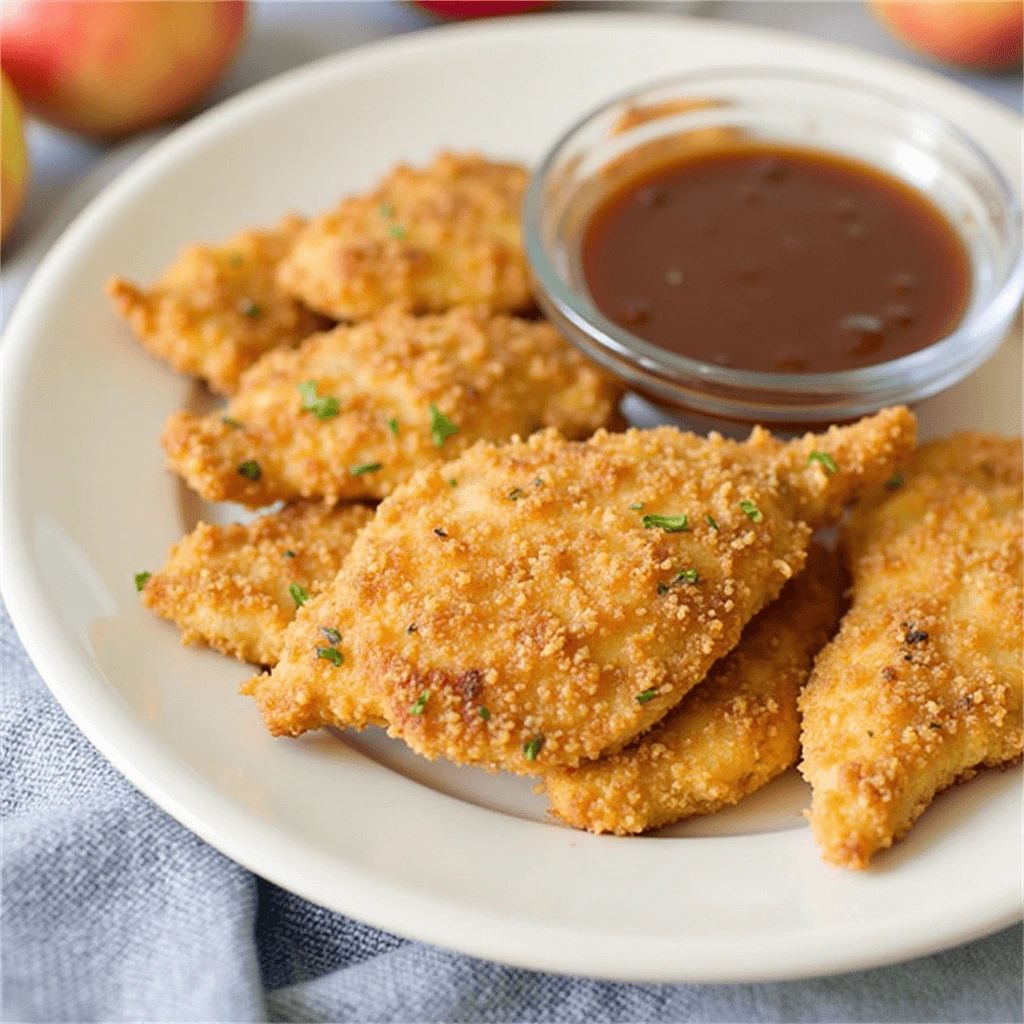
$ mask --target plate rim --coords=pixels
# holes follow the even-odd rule
[[[1021,892],[1012,879],[956,928],[947,923],[948,906],[929,915],[905,915],[880,939],[871,921],[855,923],[824,951],[819,931],[795,928],[784,949],[764,947],[765,939],[704,941],[642,937],[627,940],[645,953],[627,963],[601,946],[614,946],[614,933],[594,932],[584,944],[577,929],[530,920],[496,920],[493,911],[467,910],[351,867],[342,870],[337,860],[241,808],[159,744],[130,713],[96,667],[83,664],[56,609],[52,608],[31,571],[30,545],[18,495],[4,485],[0,586],[13,626],[48,688],[84,735],[137,788],[194,833],[244,867],[309,900],[384,929],[469,954],[530,969],[627,981],[740,982],[788,980],[869,968],[921,956],[990,934],[1021,919]],[[171,154],[182,157],[237,118],[316,86],[320,78],[357,72],[362,65],[396,61],[437,45],[437,34],[471,43],[474,38],[533,33],[538,27],[573,22],[648,28],[659,20],[676,31],[696,27],[723,35],[810,41],[792,32],[669,15],[568,12],[448,26],[383,39],[295,68],[246,90],[171,132],[109,183],[71,222],[39,263],[11,313],[2,348],[4,401],[2,482],[11,477],[9,445],[25,393],[18,385],[33,352],[32,310],[45,300],[47,278],[75,265],[78,245],[109,210],[146,187],[149,176]],[[992,108],[1020,127],[1021,118],[992,100],[926,71],[846,46],[813,40],[814,44],[890,68],[933,79]],[[295,861],[318,862],[336,878],[327,899],[321,886],[305,880]],[[859,950],[847,948],[860,937]]]

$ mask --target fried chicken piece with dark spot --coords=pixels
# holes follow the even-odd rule
[[[359,531],[372,519],[373,509],[365,505],[351,504],[332,509],[319,504],[300,503],[244,524],[216,525],[201,523],[170,551],[167,564],[148,579],[142,593],[142,603],[180,628],[184,644],[201,643],[246,662],[270,666],[277,662],[286,628],[294,618],[299,603],[315,596],[333,580]]]
[[[853,869],[865,868],[873,855],[904,835],[938,792],[986,767],[1017,759],[1024,749],[1022,714],[1022,619],[1022,523],[1021,442],[988,435],[964,434],[923,446],[901,477],[856,508],[845,534],[854,583],[853,604],[835,640],[822,652],[802,699],[803,773],[814,790],[809,822],[827,861]]]
[[[170,417],[161,438],[171,468],[208,501],[231,500],[256,508],[278,501],[320,497],[332,504],[341,499],[383,498],[419,468],[452,460],[479,438],[500,442],[554,425],[570,437],[587,437],[600,426],[618,425],[622,385],[576,351],[551,325],[463,307],[441,315],[413,316],[392,308],[374,319],[311,337],[296,350],[272,352],[244,375],[239,391],[226,409],[203,417],[184,411]]]
[[[106,292],[143,345],[179,372],[203,379],[213,391],[230,396],[236,391],[241,373],[274,347],[292,348],[307,336],[330,325],[327,319],[306,309],[277,286],[275,279],[278,265],[290,248],[304,221],[289,216],[276,229],[244,231],[219,244],[186,246],[153,287],[146,289],[118,276],[107,281]]]
[[[495,311],[516,312],[530,310],[534,305],[521,238],[520,211],[529,175],[522,165],[489,161],[479,155],[444,152],[423,170],[400,164],[370,193],[346,198],[336,208],[313,219],[277,272],[280,287],[310,307],[339,320],[361,320],[395,303],[413,312],[441,312],[456,306],[482,304]]]
[[[627,835],[661,827],[690,816],[708,814],[741,801],[797,762],[800,750],[797,698],[811,671],[816,654],[834,633],[844,610],[843,590],[846,580],[839,556],[812,544],[806,568],[783,588],[781,595],[749,622],[737,646],[671,711],[637,741],[610,757],[546,774],[543,781],[555,816],[576,828]]]
[[[599,433],[585,443],[570,442],[551,430],[499,447],[480,443],[452,464],[424,469],[380,506],[374,521],[359,537],[334,585],[300,611],[275,671],[246,683],[273,733],[294,735],[322,725],[348,726],[386,720],[392,733],[423,755],[527,774],[573,765],[619,750],[663,717],[736,643],[744,626],[803,565],[810,533],[862,490],[888,479],[914,447],[914,417],[900,407],[851,426],[786,444],[757,429],[746,443],[699,437],[669,427],[618,434]],[[318,630],[325,624],[341,631],[343,664],[327,663],[316,654]],[[835,473],[807,459],[815,449],[834,458]]]

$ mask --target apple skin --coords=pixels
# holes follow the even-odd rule
[[[98,139],[120,136],[166,119],[193,104],[216,82],[233,57],[245,32],[246,0],[120,0],[111,3],[94,0],[8,0],[3,4],[0,25],[3,38],[3,67],[22,98],[28,112],[59,127]]]
[[[440,18],[451,20],[462,20],[513,14],[542,9],[550,4],[553,0],[411,0],[415,5]]]
[[[872,0],[872,6],[883,23],[905,43],[943,63],[972,69],[996,71],[1020,66],[1022,61],[1022,42],[1024,38],[1024,4],[1019,0]]]
[[[0,241],[5,237],[17,218],[28,190],[30,171],[24,133],[24,122],[21,102],[7,76],[0,71]]]

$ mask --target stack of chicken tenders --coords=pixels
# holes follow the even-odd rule
[[[1008,763],[1022,754],[1022,457],[1020,440],[965,433],[915,448],[915,417],[903,406],[786,443],[757,427],[744,443],[665,427],[624,430],[621,385],[536,316],[518,220],[528,171],[473,154],[443,153],[423,170],[399,165],[368,194],[346,198],[322,215],[187,248],[151,288],[111,279],[107,292],[143,346],[228,400],[215,414],[172,414],[161,437],[170,468],[204,499],[272,510],[245,524],[199,526],[171,549],[166,566],[136,579],[144,604],[179,627],[184,642],[205,644],[257,667],[243,686],[275,736],[322,728],[380,726],[423,756],[537,777],[559,820],[593,832],[639,833],[734,804],[798,762],[813,791],[810,825],[827,861],[857,869],[904,834],[939,791],[987,766]],[[816,530],[840,523],[841,542],[835,552],[813,540]]]

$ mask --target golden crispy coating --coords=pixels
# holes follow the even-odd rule
[[[811,529],[832,506],[887,478],[913,445],[914,417],[901,408],[839,431],[785,445],[758,429],[745,444],[683,433],[674,428],[596,435],[585,443],[568,442],[550,430],[500,448],[480,443],[452,464],[423,470],[381,505],[373,523],[361,534],[335,584],[297,617],[276,670],[247,684],[273,733],[296,734],[323,724],[343,726],[386,720],[392,732],[422,754],[533,775],[617,750],[659,720],[736,643],[743,627],[802,566]],[[332,665],[316,655],[317,636],[324,625],[340,630],[343,665]],[[838,470],[832,475],[793,457],[808,446],[829,448]]]
[[[296,584],[312,597],[332,581],[359,531],[373,516],[372,508],[357,504],[330,509],[320,504],[300,504],[261,517],[248,524],[216,525],[201,523],[179,543],[171,547],[167,564],[151,576],[143,589],[142,602],[160,616],[174,622],[181,629],[183,644],[202,643],[252,664],[272,665],[277,662],[285,629],[296,613],[296,597],[289,588]]]
[[[784,586],[781,596],[749,622],[736,648],[712,668],[707,678],[637,742],[611,756],[573,769],[551,771],[544,779],[554,814],[574,827],[623,835],[657,828],[695,814],[708,814],[739,801],[797,762],[799,754],[798,694],[808,677],[816,654],[836,630],[844,608],[842,595],[845,579],[839,557],[812,544],[806,569]]]
[[[337,208],[314,219],[302,233],[291,253],[282,263],[277,277],[282,288],[311,307],[342,321],[367,318],[394,302],[414,312],[442,311],[458,305],[483,304],[496,311],[522,311],[534,306],[520,233],[520,209],[529,173],[520,165],[491,162],[478,155],[443,153],[422,171],[400,164],[369,194],[344,199]]]
[[[170,417],[161,438],[172,468],[207,500],[232,500],[257,508],[277,500],[322,497],[331,503],[343,498],[383,498],[421,466],[450,461],[480,437],[498,442],[551,425],[572,437],[585,437],[601,426],[616,423],[621,386],[562,339],[552,326],[461,307],[445,314],[416,317],[392,308],[370,321],[311,337],[296,350],[271,352],[248,372],[225,413],[201,416],[183,412]],[[314,412],[298,386],[313,380],[319,400],[336,404]],[[440,413],[459,431],[446,435]]]
[[[812,786],[811,827],[828,861],[851,868],[865,868],[873,854],[904,835],[938,792],[982,767],[1018,758],[1024,748],[1022,721],[1022,594],[1021,443],[988,435],[960,435],[922,447],[903,476],[902,484],[857,508],[845,536],[854,579],[853,606],[835,640],[822,652],[802,698],[804,774]]]
[[[242,232],[220,244],[185,247],[154,287],[146,290],[120,277],[112,277],[105,286],[108,295],[144,346],[178,371],[202,378],[214,391],[231,395],[237,388],[240,375],[263,354],[274,347],[292,347],[307,336],[328,326],[328,322],[283,293],[275,283],[276,269],[304,222],[296,217],[288,217],[274,230]]]

